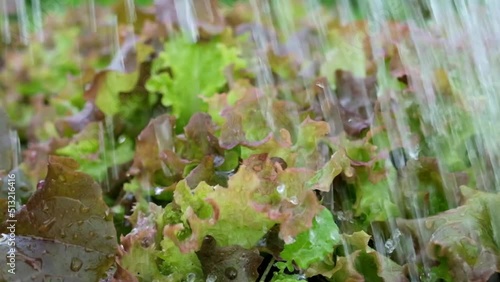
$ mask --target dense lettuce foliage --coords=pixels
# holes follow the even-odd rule
[[[377,67],[364,21],[342,25],[322,6],[313,11],[326,26],[314,25],[300,0],[280,11],[277,4],[266,7],[288,21],[273,23],[271,18],[258,19],[249,2],[228,7],[213,0],[196,1],[191,8],[198,16],[188,27],[176,11],[183,8],[179,1],[157,0],[154,4],[134,7],[134,28],[130,29],[125,3],[96,8],[96,25],[89,28],[86,16],[72,10],[47,15],[44,25],[45,41],[36,40],[27,47],[14,41],[0,48],[0,195],[0,251],[7,254],[8,217],[17,218],[17,276],[11,276],[2,266],[1,281],[59,279],[71,281],[414,281],[485,281],[500,269],[500,196],[491,185],[494,174],[473,125],[473,108],[460,97],[458,84],[439,69],[435,70],[435,110],[443,114],[439,128],[423,104],[427,102],[418,87],[421,77],[402,62],[413,60],[408,28],[404,23],[386,23],[394,37],[379,36],[386,64]],[[16,176],[16,214],[7,214],[10,173]],[[110,25],[106,17],[111,11],[118,15],[116,24]],[[403,126],[406,136],[393,134]],[[8,259],[1,255],[0,262],[5,265]],[[405,46],[407,55],[397,49]]]

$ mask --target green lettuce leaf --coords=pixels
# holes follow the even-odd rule
[[[199,249],[203,238],[207,235],[214,237],[221,246],[238,245],[248,248],[254,246],[275,223],[263,214],[255,210],[252,205],[251,194],[259,185],[259,180],[256,176],[242,166],[239,171],[229,179],[228,188],[218,186],[212,187],[202,181],[192,192],[184,181],[179,182],[174,193],[175,203],[181,207],[183,217],[192,233],[188,239],[180,240],[176,234],[185,228],[184,226],[170,225],[165,228],[165,234],[178,243],[181,250],[186,252]]]
[[[373,281],[407,281],[403,271],[403,267],[397,264],[388,258],[382,255],[368,246],[370,236],[363,231],[356,232],[351,235],[343,234],[342,243],[347,251],[343,256],[339,256],[335,266],[327,276],[331,277],[330,281],[364,281],[368,280]]]
[[[56,154],[63,156],[70,157],[74,159],[79,163],[81,171],[90,175],[100,182],[104,181],[108,174],[108,170],[113,167],[127,163],[133,159],[134,154],[133,147],[133,143],[130,139],[124,138],[119,142],[113,141],[106,137],[103,143],[100,137],[102,133],[98,123],[90,123],[79,133],[73,138],[69,144],[62,148],[56,150]],[[111,146],[115,142],[115,146]]]
[[[162,94],[162,104],[166,106],[171,106],[174,115],[177,119],[177,127],[179,131],[187,124],[190,118],[194,113],[207,110],[207,105],[200,97],[210,97],[219,92],[226,83],[225,71],[226,67],[232,66],[237,69],[245,66],[245,62],[239,57],[239,50],[233,47],[229,47],[216,41],[204,42],[193,44],[183,37],[175,37],[165,44],[165,49],[153,63],[151,76],[146,85],[148,91]]]
[[[285,245],[284,249],[280,255],[283,259],[291,262],[295,262],[300,268],[305,269],[314,263],[323,260],[327,255],[332,254],[335,246],[341,244],[341,239],[339,229],[335,223],[332,215],[330,211],[324,208],[315,218],[311,229],[298,235],[293,243]]]
[[[147,66],[146,63],[152,51],[152,47],[143,43],[139,43],[132,47],[125,46],[121,52],[129,52],[123,55],[124,56],[134,57],[135,61],[135,65],[131,71],[131,67],[125,63],[124,70],[122,66],[109,65],[108,69],[102,71],[95,75],[91,86],[85,93],[86,99],[94,102],[101,111],[107,115],[112,116],[119,113],[124,103],[120,100],[120,94],[133,91],[140,79],[142,73],[141,66]],[[124,58],[125,60],[129,58]]]

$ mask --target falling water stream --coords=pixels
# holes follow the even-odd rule
[[[454,148],[463,145],[478,185],[478,189],[500,193],[500,94],[500,47],[500,0],[370,0],[360,1],[338,0],[336,4],[324,9],[320,0],[285,1],[248,0],[256,26],[250,27],[250,40],[242,44],[243,52],[256,79],[256,85],[262,92],[259,109],[266,118],[268,128],[277,135],[279,131],[270,109],[279,79],[273,76],[266,47],[271,46],[276,53],[291,54],[298,60],[312,63],[326,61],[337,64],[356,59],[365,46],[354,35],[346,53],[336,52],[323,15],[325,13],[334,18],[343,26],[353,25],[360,17],[366,18],[373,60],[376,64],[374,72],[378,79],[377,96],[386,98],[380,105],[392,149],[403,148],[409,159],[418,160],[422,149],[437,156],[439,169],[445,190],[446,206],[451,209],[460,205],[460,198],[455,194],[457,183],[447,176],[452,171],[441,152],[448,148]],[[44,32],[43,19],[47,14],[41,0],[33,0],[29,11],[24,0],[0,0],[1,38],[4,44],[11,44],[15,40],[28,47],[31,40],[45,41],[48,36]],[[412,78],[410,88],[415,92],[419,110],[428,126],[422,133],[428,144],[429,148],[420,148],[411,133],[409,122],[412,113],[392,105],[404,102],[387,81],[384,44],[387,40],[395,42],[402,66]],[[415,266],[421,262],[428,274],[431,266],[416,256],[412,238],[402,233],[395,219],[389,219],[389,234],[381,226],[371,225],[375,248],[380,253],[408,263],[412,281],[426,280]],[[453,112],[446,111],[434,85],[442,83],[436,73],[446,73],[450,89],[471,113],[474,138],[466,144],[455,144],[463,126]],[[175,12],[184,35],[195,43],[199,38],[194,0],[175,0],[177,8]],[[413,219],[428,216],[429,210],[397,194],[400,181],[406,181],[409,186],[418,187],[419,178],[411,172],[403,179],[391,177],[387,182],[397,204],[407,209]],[[328,106],[339,103],[335,93],[335,82],[330,80],[329,85],[317,84],[324,92],[323,114],[331,129],[331,136],[339,134],[343,127],[340,115]],[[103,161],[114,163],[115,155],[106,153],[108,146],[115,146],[114,121],[108,116],[99,126],[100,154],[111,157]],[[120,58],[116,17],[111,16],[108,21],[110,28],[102,42],[107,42],[114,58]],[[96,19],[96,1],[88,0],[80,10],[88,15],[87,32],[100,32],[104,28]],[[0,137],[0,143],[12,145],[15,163],[20,155],[19,138],[16,132]],[[305,67],[295,82],[306,89],[304,95],[316,91],[309,81],[313,78]],[[400,40],[394,36],[392,22],[399,19],[405,22],[409,40]],[[157,130],[157,139],[160,148],[172,147],[170,131]],[[132,25],[137,18],[134,1],[126,0],[128,22]],[[323,195],[325,205],[335,211],[333,192]],[[314,37],[299,37],[303,28],[313,28],[316,32]],[[18,34],[11,34],[12,24],[8,19],[17,14]],[[118,168],[113,165],[105,183],[119,176]],[[335,214],[339,219],[349,221],[348,210]],[[271,32],[262,32],[258,26],[267,26]],[[355,69],[349,69],[358,76],[366,75]],[[451,133],[444,141],[437,137]],[[35,31],[35,38],[28,36],[31,29]],[[297,14],[301,15],[301,21],[297,21]],[[374,110],[367,107],[369,114]]]

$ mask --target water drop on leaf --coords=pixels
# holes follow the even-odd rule
[[[81,268],[83,264],[83,263],[79,258],[73,257],[75,258],[72,258],[70,267],[71,271],[78,272]]]
[[[45,233],[49,231],[54,224],[55,224],[56,220],[55,218],[51,218],[47,220],[43,222],[43,223],[38,229],[39,232],[41,233]]]
[[[434,223],[434,222],[430,220],[426,220],[425,222],[425,226],[427,229],[431,229],[433,227]]]
[[[285,243],[287,244],[291,244],[295,242],[295,239],[291,236],[287,236],[284,240]]]
[[[283,194],[285,190],[285,186],[284,184],[280,184],[276,189],[278,193],[282,194],[282,192]]]
[[[228,280],[233,280],[237,278],[238,272],[234,267],[227,267],[225,270],[224,275],[225,273],[226,278],[230,279]]]
[[[50,209],[49,208],[46,202],[44,200],[42,203],[42,209],[45,213],[46,212]]]
[[[196,275],[193,273],[189,273],[186,278],[186,281],[189,282],[194,282],[196,279]]]
[[[217,276],[213,274],[209,274],[207,277],[206,282],[216,282],[217,280]]]
[[[106,210],[105,213],[104,219],[107,221],[111,221],[113,218],[113,214],[108,210]]]

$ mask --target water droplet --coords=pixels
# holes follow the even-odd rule
[[[161,187],[156,187],[154,190],[155,195],[161,195],[163,192],[163,188]]]
[[[216,282],[217,280],[217,276],[214,274],[209,274],[207,277],[206,282]]]
[[[39,232],[41,233],[45,233],[49,231],[54,224],[55,224],[56,220],[53,216],[52,218],[46,220],[38,229]]]
[[[310,228],[309,233],[310,240],[314,242],[316,240],[316,236],[317,234],[312,228],[311,230]]]
[[[395,242],[391,239],[390,239],[386,241],[385,246],[387,253],[389,254],[393,252],[395,250],[396,246]]]
[[[81,268],[83,266],[83,262],[78,258],[74,257],[75,258],[72,258],[70,267],[71,271],[76,272],[78,272]]]
[[[45,213],[46,212],[50,209],[49,208],[46,202],[44,201],[43,201],[42,205],[42,209]]]
[[[76,233],[74,234],[73,235],[73,239],[76,239],[74,240],[78,239],[78,235]]]
[[[213,163],[215,167],[217,167],[221,166],[224,162],[225,161],[224,157],[218,155],[214,157]]]
[[[77,224],[80,226],[83,225],[84,221],[83,220],[79,220],[78,222],[77,220]]]
[[[418,160],[420,151],[420,149],[418,145],[413,150],[409,150],[408,155],[409,153],[410,158],[412,158],[414,160]]]
[[[194,282],[196,279],[196,275],[193,273],[189,273],[186,278],[186,281],[189,282]]]
[[[276,189],[278,193],[283,194],[285,191],[286,186],[284,184],[280,184]]]
[[[345,176],[350,177],[352,177],[354,175],[355,171],[353,167],[349,167],[347,168],[346,168],[344,172]]]
[[[288,236],[285,238],[284,239],[285,244],[291,244],[295,242],[295,240],[292,236]]]
[[[107,221],[111,221],[113,219],[113,215],[110,211],[109,209],[105,211],[104,219]]]
[[[295,205],[299,204],[298,203],[298,198],[295,196],[293,196],[289,199],[290,203],[291,203]]]
[[[431,229],[433,227],[434,223],[434,222],[430,220],[426,220],[425,222],[425,226],[427,229]]]
[[[237,278],[238,272],[234,267],[227,267],[225,270],[224,275],[225,273],[226,278],[230,279],[228,280],[233,280]]]

